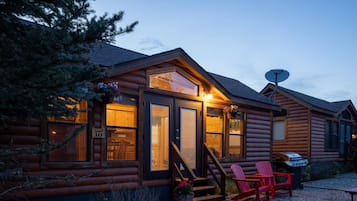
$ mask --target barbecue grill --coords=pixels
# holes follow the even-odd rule
[[[303,187],[301,183],[301,168],[307,166],[308,162],[308,160],[301,157],[301,155],[295,152],[281,152],[274,155],[274,163],[275,163],[277,167],[285,169],[289,172],[294,174],[293,177],[293,181],[292,185],[293,189],[301,188]]]
[[[303,167],[307,165],[308,164],[308,160],[307,159],[303,159],[300,154],[299,154],[295,152],[281,152],[277,154],[276,155],[275,160],[276,162],[280,162],[284,163],[288,166],[293,167]]]

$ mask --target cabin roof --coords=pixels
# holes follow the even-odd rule
[[[351,105],[354,111],[356,111],[354,107],[352,102],[349,100],[345,100],[341,101],[331,102],[321,99],[305,94],[286,88],[279,86],[278,86],[277,90],[289,95],[293,98],[301,102],[312,109],[322,110],[328,113],[332,113],[336,114],[341,112]],[[275,85],[269,83],[262,91],[261,93],[263,93],[274,90]]]
[[[224,87],[231,95],[242,98],[247,99],[274,105],[278,105],[270,99],[251,88],[239,81],[232,78],[224,77],[224,76],[213,73],[209,73],[214,79],[224,86]]]
[[[113,76],[135,70],[138,70],[152,65],[156,65],[170,61],[177,60],[181,62],[185,66],[191,66],[196,71],[206,80],[217,88],[223,91],[228,97],[234,101],[241,102],[248,104],[256,104],[258,102],[262,104],[261,106],[265,107],[268,105],[273,107],[276,111],[280,106],[261,94],[237,80],[219,75],[214,73],[209,73],[204,69],[186,53],[183,49],[179,48],[156,54],[150,56],[133,51],[107,44],[103,43],[95,44],[89,54],[89,60],[94,63],[104,66],[115,66],[108,75]]]
[[[119,47],[109,44],[103,42],[99,42],[94,44],[93,44],[87,56],[89,58],[89,62],[103,66],[113,66],[113,65],[133,60],[141,58],[149,57],[147,55],[137,52]]]

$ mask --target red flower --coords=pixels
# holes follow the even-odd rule
[[[188,194],[193,194],[192,181],[188,180],[181,180],[178,185],[174,188],[174,192],[179,195]]]

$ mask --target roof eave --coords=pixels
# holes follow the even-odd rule
[[[248,105],[265,109],[277,111],[281,111],[282,107],[283,106],[278,105],[270,104],[265,103],[254,100],[247,99],[239,97],[233,96],[229,98],[232,100],[230,101],[246,105]]]

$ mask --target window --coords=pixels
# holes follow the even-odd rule
[[[217,157],[221,158],[222,156],[222,152],[223,148],[222,145],[224,133],[223,118],[222,110],[218,109],[209,108],[207,109],[206,126],[206,142],[208,146],[214,153]]]
[[[106,117],[107,139],[107,160],[136,160],[136,146],[137,124],[137,101],[135,98],[124,95],[120,95],[117,102],[106,105]]]
[[[152,88],[156,88],[164,90],[169,91],[186,94],[189,95],[198,96],[199,94],[199,89],[198,85],[192,82],[181,74],[175,71],[172,72],[156,73],[150,75],[149,78],[149,87]]]
[[[275,120],[273,123],[273,139],[274,141],[285,140],[286,127],[286,123],[285,120]]]
[[[229,148],[228,152],[229,156],[238,157],[242,156],[243,140],[243,122],[241,116],[237,116],[234,118],[229,119],[229,137],[228,142]]]
[[[330,149],[334,150],[338,149],[338,126],[337,122],[329,120],[327,120],[325,124],[325,147],[326,149]]]
[[[64,140],[65,136],[66,136],[72,133],[74,128],[78,127],[83,124],[87,126],[81,130],[79,134],[62,147],[53,151],[48,154],[48,161],[87,161],[87,127],[88,121],[87,102],[83,101],[76,105],[78,110],[76,118],[69,118],[65,117],[60,119],[48,118],[48,141],[54,143],[60,143]]]
[[[244,117],[244,113],[239,113],[234,117],[228,118],[229,115],[224,116],[222,110],[213,108],[207,108],[206,127],[206,142],[209,148],[211,148],[217,157],[222,158],[228,158],[232,157],[235,158],[239,158],[243,157],[244,149]]]

